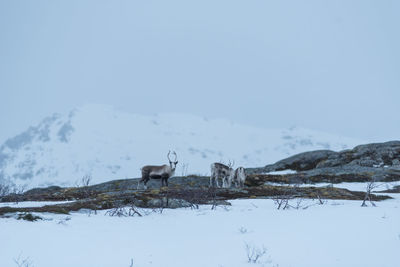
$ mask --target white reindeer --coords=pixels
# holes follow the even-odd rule
[[[233,177],[233,181],[232,181],[235,185],[237,187],[244,187],[245,179],[246,181],[246,176],[245,169],[242,167],[238,167],[235,171]]]
[[[141,168],[142,176],[141,180],[138,182],[137,189],[139,189],[140,182],[143,182],[145,188],[147,189],[147,185],[146,187],[147,182],[151,179],[161,179],[161,186],[165,186],[164,185],[168,186],[168,179],[172,176],[174,175],[177,164],[178,164],[176,152],[171,153],[175,155],[174,160],[171,160],[170,157],[171,151],[169,151],[167,155],[167,157],[169,161],[169,165],[164,164],[166,165],[157,166],[147,165]]]
[[[216,187],[220,187],[227,188],[231,186],[231,182],[234,174],[234,171],[232,167],[233,163],[232,164],[231,162],[227,165],[220,163],[215,163],[211,164],[211,166],[210,187],[214,186],[213,180],[215,183]],[[221,181],[221,186],[219,185],[219,181]]]

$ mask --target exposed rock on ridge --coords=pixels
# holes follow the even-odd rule
[[[321,150],[302,153],[293,156],[279,161],[273,164],[260,168],[250,168],[245,170],[249,174],[267,174],[271,172],[285,170],[294,170],[298,172],[297,174],[288,174],[287,177],[301,177],[302,182],[315,182],[313,178],[318,176],[321,178],[325,177],[324,182],[334,182],[369,181],[373,176],[376,180],[385,181],[389,181],[400,180],[400,141],[391,141],[391,142],[367,144],[358,146],[353,149],[336,152],[328,150]]]

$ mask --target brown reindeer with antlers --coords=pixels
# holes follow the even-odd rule
[[[161,186],[165,186],[164,185],[168,186],[168,179],[172,176],[174,175],[177,164],[178,164],[176,151],[171,154],[174,155],[173,161],[170,157],[171,151],[169,151],[167,155],[167,157],[169,161],[169,165],[164,164],[166,165],[157,166],[147,165],[141,168],[142,176],[141,180],[138,183],[137,189],[139,189],[139,186],[142,181],[144,184],[144,188],[147,188],[146,183],[151,179],[161,179]]]

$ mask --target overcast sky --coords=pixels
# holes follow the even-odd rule
[[[86,103],[110,104],[127,111],[144,114],[167,112],[191,113],[209,117],[224,117],[238,122],[264,127],[289,127],[295,125],[368,140],[400,139],[400,1],[337,0],[333,1],[202,0],[198,1],[179,0],[73,1],[0,1],[0,141],[12,136],[56,111],[63,112]]]

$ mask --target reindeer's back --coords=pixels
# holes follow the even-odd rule
[[[164,168],[170,167],[167,165],[145,165],[147,166],[143,166],[141,170],[143,176],[144,175],[148,175],[152,173],[159,173],[164,172],[162,171],[166,169]]]

